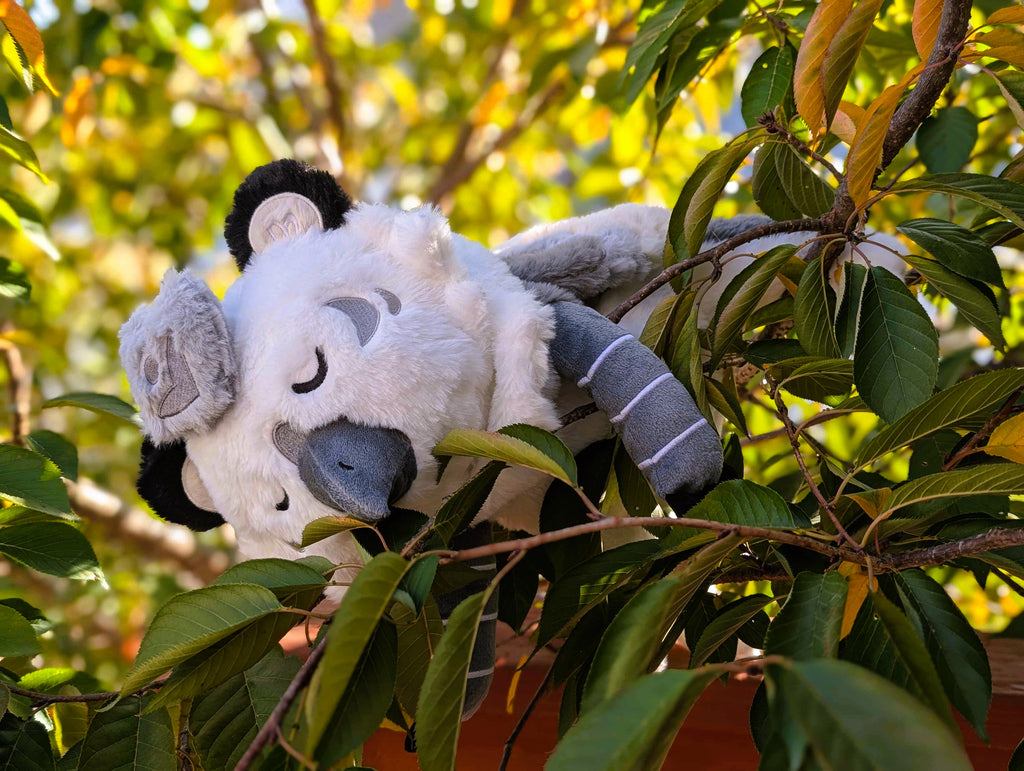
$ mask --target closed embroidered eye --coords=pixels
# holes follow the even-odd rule
[[[293,384],[291,387],[294,392],[298,394],[302,394],[310,392],[322,385],[327,375],[327,361],[321,348],[317,347],[315,353],[317,360],[317,371],[313,378],[307,381]]]
[[[275,505],[275,509],[279,511],[284,511],[288,509],[290,504],[288,495],[286,491],[284,491],[284,496],[282,500]]]

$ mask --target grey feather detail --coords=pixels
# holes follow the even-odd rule
[[[547,284],[563,290],[578,300],[587,301],[612,288],[628,283],[644,276],[650,271],[652,264],[651,258],[643,252],[640,237],[634,232],[621,227],[582,234],[561,231],[536,239],[518,249],[498,253],[513,274],[523,280],[542,301],[550,302],[565,298],[563,293],[547,293],[532,286]]]
[[[120,330],[120,356],[127,374],[133,397],[138,404],[145,431],[156,444],[165,444],[191,433],[202,433],[211,429],[234,401],[237,369],[226,320],[217,299],[203,281],[186,272],[172,271],[165,274],[159,294],[152,304],[138,308]]]
[[[342,297],[330,301],[325,305],[348,315],[355,327],[360,347],[365,346],[375,334],[380,322],[380,314],[376,307],[367,300],[359,297]]]
[[[393,293],[384,289],[379,288],[374,291],[385,300],[389,314],[396,315],[401,311],[402,304],[399,298]]]
[[[524,287],[541,303],[546,305],[561,301],[572,302],[581,302],[578,296],[569,290],[551,283],[528,281],[524,281]]]
[[[278,423],[272,431],[272,439],[275,446],[282,455],[294,464],[298,465],[298,459],[306,439],[304,435],[287,423]]]
[[[728,218],[715,218],[711,220],[705,233],[704,244],[708,245],[722,242],[739,235],[749,230],[772,221],[769,217],[757,214],[751,215],[740,215]]]

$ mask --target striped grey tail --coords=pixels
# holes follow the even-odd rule
[[[561,376],[588,390],[599,408],[606,413],[628,452],[660,497],[678,492],[696,492],[719,480],[723,463],[722,449],[717,433],[706,421],[687,390],[670,372],[662,360],[632,336],[592,309],[573,303],[555,302],[556,333],[550,347],[553,363]]]
[[[495,667],[498,597],[496,589],[488,599],[483,611],[470,661],[462,717],[465,721],[473,715],[483,702],[491,684]],[[484,590],[496,574],[496,563],[494,555],[467,561],[466,565],[480,572],[481,577],[454,591],[435,597],[444,625],[457,605],[467,598]],[[492,540],[490,523],[486,522],[453,537],[450,544],[453,549],[462,550],[490,544]]]

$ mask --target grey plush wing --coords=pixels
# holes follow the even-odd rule
[[[584,233],[554,232],[518,247],[499,252],[514,275],[518,277],[544,302],[563,300],[589,301],[610,289],[642,278],[651,271],[654,259],[643,252],[641,241],[637,234],[624,228],[611,228],[604,230]]]

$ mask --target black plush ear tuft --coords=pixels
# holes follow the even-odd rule
[[[218,513],[199,508],[187,497],[182,480],[182,470],[187,457],[184,439],[157,447],[147,438],[143,441],[137,488],[140,494],[160,517],[170,522],[183,525],[197,531],[206,531],[224,524],[224,520]]]
[[[344,223],[344,215],[351,207],[351,201],[331,174],[302,162],[290,159],[281,159],[260,167],[251,172],[235,192],[232,210],[226,219],[225,236],[230,250],[240,270],[244,270],[254,252],[249,237],[250,221],[258,206],[270,197],[283,193],[296,193],[310,200],[319,210],[325,229],[336,229]]]

